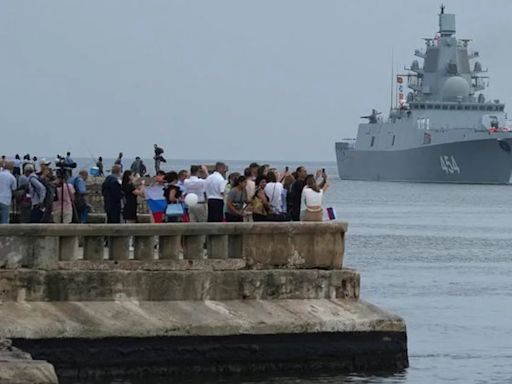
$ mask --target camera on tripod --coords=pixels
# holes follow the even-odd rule
[[[76,168],[77,166],[76,162],[70,162],[66,161],[66,158],[58,154],[57,153],[55,164],[55,168],[57,177],[61,177],[71,176],[72,172],[72,170]]]

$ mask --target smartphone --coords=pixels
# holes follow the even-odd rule
[[[322,173],[325,173],[325,168],[322,168]]]
[[[286,173],[287,172],[289,171],[289,167],[287,165],[285,168]]]

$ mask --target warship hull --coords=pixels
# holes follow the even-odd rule
[[[346,143],[340,142],[336,143],[336,152],[339,175],[341,179],[352,180],[394,181],[445,183],[492,184],[512,184],[512,138],[496,139],[489,139],[447,143],[401,150],[358,150],[350,148]]]

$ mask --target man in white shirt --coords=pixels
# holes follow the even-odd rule
[[[227,183],[224,177],[226,170],[226,165],[221,162],[216,162],[215,170],[206,180],[206,191],[208,206],[208,222],[224,222],[224,191]]]
[[[198,198],[198,203],[193,206],[188,206],[189,210],[190,222],[207,222],[206,190],[206,185],[207,181],[203,178],[199,177],[200,173],[204,177],[208,174],[206,167],[197,165],[192,165],[190,169],[190,178],[184,180],[184,187],[188,194],[194,193]]]
[[[9,224],[9,217],[12,198],[12,193],[17,187],[17,182],[15,177],[11,174],[14,164],[12,161],[4,161],[3,168],[0,172],[0,224]]]
[[[267,175],[268,182],[265,187],[264,191],[268,199],[274,213],[281,213],[282,209],[282,204],[281,197],[283,189],[283,185],[279,182],[277,180],[278,175],[274,172],[270,171]]]

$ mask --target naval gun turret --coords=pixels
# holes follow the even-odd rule
[[[372,113],[369,115],[359,117],[361,118],[368,119],[369,123],[372,124],[376,124],[378,121],[378,116],[382,114],[382,113],[377,111],[376,109],[372,109]]]

